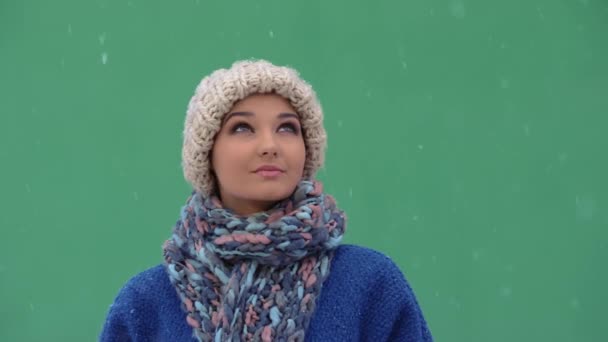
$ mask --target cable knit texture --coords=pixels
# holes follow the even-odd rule
[[[220,130],[224,116],[229,112],[236,102],[256,93],[275,93],[287,99],[298,113],[301,122],[306,150],[306,159],[303,172],[303,178],[310,180],[314,178],[316,172],[323,164],[327,138],[323,123],[323,112],[315,92],[307,82],[300,78],[297,71],[288,67],[274,65],[264,60],[246,60],[235,62],[230,69],[219,69],[201,80],[189,102],[185,122],[182,155],[182,165],[185,178],[194,189],[206,195],[211,195],[216,189],[216,182],[210,168],[210,155],[216,135]]]
[[[195,335],[202,341],[260,341],[268,342],[275,340],[302,342],[323,283],[329,273],[329,264],[333,255],[332,251],[339,245],[345,230],[345,214],[336,207],[335,199],[323,193],[322,183],[315,181],[301,181],[291,196],[275,205],[272,209],[245,217],[238,216],[229,210],[223,208],[217,196],[206,197],[195,191],[189,198],[175,227],[172,237],[164,244],[164,252],[168,273],[184,305],[187,323],[193,327]]]
[[[335,251],[331,264],[331,272],[326,280],[306,334],[306,341],[336,342],[355,341],[378,342],[388,341],[395,342],[427,342],[433,340],[414,294],[400,270],[390,259],[378,252],[362,247],[350,245],[341,245]],[[159,265],[134,276],[121,290],[110,308],[99,341],[108,342],[155,342],[166,341],[177,342],[196,341],[192,327],[188,325],[185,318],[186,314],[181,307],[181,301],[170,281],[164,266]]]

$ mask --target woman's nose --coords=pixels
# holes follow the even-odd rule
[[[276,157],[278,154],[278,146],[275,138],[273,132],[267,132],[259,135],[258,148],[259,154],[262,156],[267,156],[271,155]]]

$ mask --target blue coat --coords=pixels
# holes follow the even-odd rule
[[[322,290],[306,334],[306,341],[325,341],[329,342],[362,341],[376,342],[387,341],[432,341],[431,335],[414,294],[397,265],[384,255],[371,249],[352,245],[340,245],[332,261],[330,275],[323,284]],[[120,291],[110,309],[100,337],[100,341],[195,341],[192,329],[186,322],[186,315],[181,306],[181,302],[162,265],[158,265],[143,272],[130,279]]]

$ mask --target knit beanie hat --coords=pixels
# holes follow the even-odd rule
[[[313,89],[307,82],[300,78],[297,71],[289,67],[277,66],[263,60],[245,60],[235,62],[230,69],[219,69],[201,80],[189,103],[185,123],[182,156],[182,165],[185,178],[196,191],[208,196],[217,191],[215,177],[211,171],[210,158],[216,135],[220,130],[223,118],[232,108],[236,102],[254,94],[274,93],[287,99],[297,112],[301,123],[306,151],[306,159],[303,172],[303,179],[312,179],[323,164],[326,145],[326,134],[323,124],[323,115],[321,106]]]

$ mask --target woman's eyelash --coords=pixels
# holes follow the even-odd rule
[[[230,132],[232,133],[236,133],[239,129],[243,127],[248,129],[251,131],[253,131],[251,126],[249,124],[242,122],[238,123],[237,123],[231,128]],[[299,133],[298,125],[289,122],[280,125],[279,129],[283,127],[287,127],[291,129],[295,134]]]
[[[287,123],[283,124],[279,127],[283,127],[286,126],[290,128],[294,133],[298,133],[298,126],[293,123]]]
[[[249,124],[241,122],[236,124],[232,127],[231,132],[234,133],[236,132],[238,128],[243,127],[247,128],[251,130],[251,126]]]

